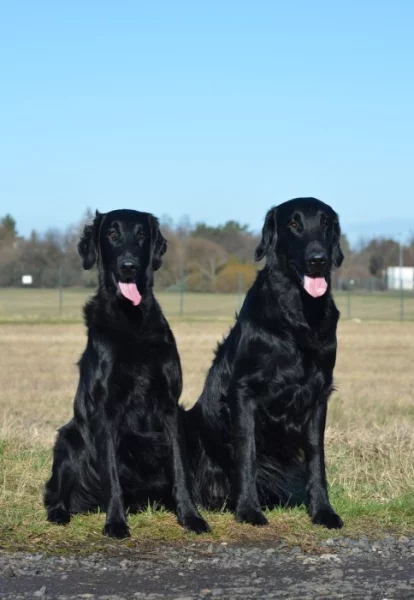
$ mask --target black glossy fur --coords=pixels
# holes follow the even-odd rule
[[[208,526],[198,513],[191,494],[183,430],[183,412],[178,406],[182,385],[181,366],[173,334],[153,294],[153,271],[159,268],[166,249],[166,242],[160,232],[157,219],[150,214],[129,210],[118,210],[105,214],[97,214],[93,224],[86,226],[78,247],[85,268],[89,269],[97,262],[99,274],[99,286],[96,294],[84,309],[88,333],[87,346],[79,362],[80,378],[75,398],[73,419],[60,429],[55,446],[52,476],[46,485],[45,502],[49,521],[59,524],[69,523],[71,514],[102,509],[106,511],[105,535],[121,538],[129,535],[125,509],[138,510],[153,501],[175,506],[179,522],[185,527],[198,533],[208,530]],[[120,293],[119,282],[135,282],[143,298],[136,307]]]
[[[332,266],[339,267],[343,259],[339,243],[340,229],[337,215],[329,206],[313,198],[291,200],[267,212],[260,244],[256,251],[256,260],[266,257],[266,265],[259,273],[227,338],[219,345],[202,394],[195,406],[186,415],[191,451],[196,499],[207,507],[231,506],[238,521],[264,526],[267,522],[261,507],[306,503],[313,522],[331,528],[341,528],[342,521],[332,508],[328,499],[324,453],[324,434],[328,399],[333,387],[333,373],[336,357],[336,330],[339,314],[331,295],[330,275]],[[328,283],[328,290],[322,297],[314,298],[304,290],[304,275],[323,276]]]

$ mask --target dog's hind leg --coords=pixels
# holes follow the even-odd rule
[[[70,519],[70,514],[69,510],[70,504],[70,495],[74,481],[74,473],[67,441],[65,439],[63,430],[60,430],[55,446],[52,471],[52,475],[45,487],[44,502],[47,512],[47,517],[50,522],[62,525],[69,523]]]
[[[207,508],[219,509],[230,503],[230,485],[232,470],[230,439],[226,434],[227,421],[219,416],[213,420],[210,414],[203,413],[202,406],[200,400],[191,410],[184,413],[188,443],[190,466],[194,482],[194,487],[193,491],[196,502]],[[224,431],[215,424],[223,425],[225,420]]]

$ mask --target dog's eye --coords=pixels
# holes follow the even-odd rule
[[[144,231],[138,231],[136,234],[136,238],[141,241],[145,239],[147,237]]]
[[[115,241],[117,239],[118,235],[116,231],[114,230],[110,230],[108,233],[108,239],[112,241]]]
[[[289,224],[290,227],[294,229],[295,229],[299,226],[298,225],[295,221],[291,221]]]
[[[321,222],[322,226],[323,227],[327,227],[329,224],[328,220],[324,217],[323,217]]]

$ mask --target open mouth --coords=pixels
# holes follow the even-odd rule
[[[325,278],[320,276],[311,276],[305,275],[303,278],[303,286],[306,292],[310,295],[315,298],[319,298],[325,294],[328,288],[328,284]]]
[[[118,280],[113,275],[114,282],[117,286],[118,292],[122,297],[131,302],[133,306],[137,306],[142,302],[142,297],[139,291],[135,282],[132,278],[128,281],[123,282]]]
[[[322,297],[326,292],[328,288],[328,283],[325,277],[320,274],[305,275],[301,275],[295,265],[292,262],[291,265],[298,278],[302,284],[304,289],[311,297],[316,298]]]
[[[118,288],[123,297],[130,301],[134,306],[138,306],[142,300],[142,296],[138,290],[137,285],[133,282],[118,282]]]

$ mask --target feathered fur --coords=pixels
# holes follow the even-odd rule
[[[138,510],[154,501],[175,507],[180,524],[198,533],[208,530],[208,526],[199,514],[192,498],[183,427],[183,411],[178,406],[182,385],[181,366],[174,337],[152,291],[153,271],[160,267],[167,245],[159,229],[158,222],[152,215],[135,211],[120,210],[102,215],[97,213],[94,223],[86,226],[78,247],[85,268],[90,269],[97,261],[100,284],[95,295],[84,309],[87,329],[87,345],[79,363],[79,382],[74,404],[74,415],[71,421],[60,429],[54,450],[52,475],[46,486],[45,501],[49,520],[58,524],[68,523],[72,514],[101,509],[107,512],[104,534],[119,538],[129,535],[125,510]],[[142,302],[137,307],[119,293],[117,282],[124,280],[135,282],[142,295]]]
[[[258,261],[266,256],[266,265],[259,273],[228,336],[219,345],[199,400],[186,416],[191,452],[196,499],[207,507],[217,507],[226,504],[235,511],[238,520],[258,525],[267,524],[261,507],[306,502],[313,521],[333,528],[342,526],[342,522],[329,503],[325,471],[324,436],[327,402],[333,388],[333,373],[336,356],[336,330],[339,314],[331,294],[330,275],[332,266],[339,266],[343,258],[339,243],[340,230],[337,214],[328,206],[314,198],[291,200],[268,212],[263,229],[262,239],[255,254]],[[328,283],[328,290],[322,297],[314,298],[307,293],[303,283],[305,274],[323,277]],[[318,262],[320,273],[315,270],[314,262]]]

